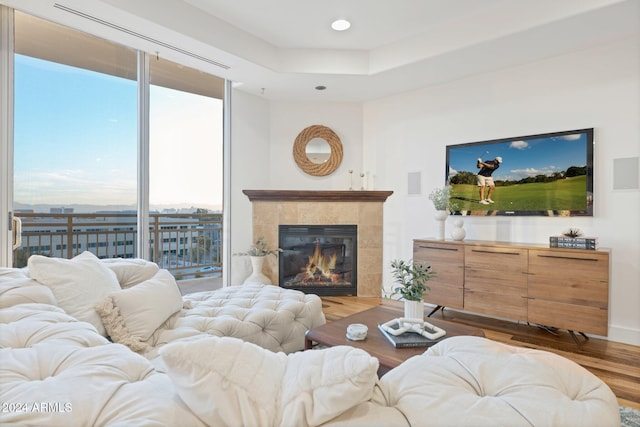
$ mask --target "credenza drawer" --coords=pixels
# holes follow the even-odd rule
[[[518,273],[522,274],[526,273],[528,264],[528,251],[524,249],[481,246],[465,246],[465,269],[470,270],[486,270],[494,272],[494,277],[498,277],[502,274],[509,273]]]
[[[465,289],[464,296],[464,309],[475,312],[495,316],[524,321],[527,321],[527,301],[526,296],[512,293],[511,294],[487,292],[478,292]]]
[[[605,336],[608,334],[608,310],[593,307],[562,303],[546,300],[528,299],[528,318],[529,322],[560,328]]]
[[[425,298],[426,302],[438,305],[461,309],[463,308],[464,274],[464,246],[457,244],[451,244],[439,242],[428,242],[416,240],[413,247],[413,261],[421,263],[430,266],[435,275],[429,280],[427,284],[431,289]]]
[[[608,253],[604,252],[586,251],[575,251],[567,250],[563,251],[555,250],[530,249],[529,254],[528,271],[530,275],[549,278],[556,282],[564,282],[568,283],[586,281],[597,281],[608,282],[609,272],[609,258]]]

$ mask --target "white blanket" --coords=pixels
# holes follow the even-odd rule
[[[100,425],[143,426],[165,426],[172,425],[203,426],[201,422],[184,404],[177,395],[170,378],[154,370],[150,362],[122,345],[110,343],[88,323],[78,321],[66,314],[59,308],[43,304],[22,304],[0,310],[0,400],[3,406],[0,416],[0,424],[51,426],[96,426]]]

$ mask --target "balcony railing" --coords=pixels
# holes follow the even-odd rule
[[[22,267],[26,265],[29,256],[36,254],[69,259],[84,251],[90,251],[100,258],[132,258],[137,256],[137,213],[95,213],[87,214],[65,213],[26,213],[17,212],[14,214],[22,220],[22,246],[14,251],[14,267]],[[150,236],[149,247],[152,261],[156,262],[160,267],[168,269],[178,279],[188,278],[220,276],[222,272],[222,213],[163,214],[151,213],[149,222]]]

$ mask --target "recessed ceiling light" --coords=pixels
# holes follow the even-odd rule
[[[344,19],[338,19],[331,24],[332,29],[333,29],[337,31],[342,31],[346,30],[350,28],[351,24],[350,22]]]

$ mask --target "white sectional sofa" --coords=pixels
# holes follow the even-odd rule
[[[508,346],[477,337],[451,337],[378,378],[378,361],[363,351],[346,346],[303,352],[305,329],[324,323],[319,297],[266,285],[232,287],[176,298],[174,281],[155,265],[139,260],[98,261],[87,254],[73,260],[33,259],[27,269],[0,269],[0,425],[75,426],[518,426],[613,426],[621,423],[616,398],[606,384],[575,363],[551,353]],[[106,279],[112,272],[118,280],[117,290]]]

